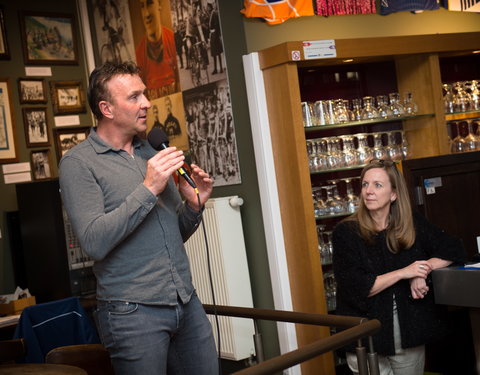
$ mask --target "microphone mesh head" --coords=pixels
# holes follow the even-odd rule
[[[151,146],[157,151],[163,149],[166,144],[168,147],[168,143],[169,143],[167,134],[161,129],[159,128],[152,128],[150,132],[148,134],[147,139]]]

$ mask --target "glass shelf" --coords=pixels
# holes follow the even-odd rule
[[[350,216],[353,213],[348,212],[347,213],[343,213],[331,215],[317,216],[315,216],[315,219],[318,220],[334,218]]]
[[[418,118],[430,116],[433,116],[433,114],[418,114],[420,115],[409,116],[405,116],[383,119],[385,118],[379,119],[365,120],[328,125],[313,126],[309,127],[304,127],[306,133],[310,132],[338,128],[350,127],[376,124],[400,121]]]
[[[367,164],[361,164],[363,165],[358,165],[347,167],[338,168],[334,169],[329,169],[317,171],[310,171],[310,175],[320,174],[336,172],[352,170],[358,169],[362,169]]]
[[[480,110],[475,110],[477,111],[460,112],[445,114],[445,117],[446,121],[451,121],[467,119],[478,118],[480,117]]]

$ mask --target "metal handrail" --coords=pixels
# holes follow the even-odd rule
[[[212,314],[235,317],[276,321],[344,328],[346,329],[328,337],[317,340],[300,348],[265,361],[253,366],[236,372],[231,375],[269,375],[293,366],[327,352],[338,349],[358,339],[360,349],[356,353],[365,356],[358,361],[366,364],[360,374],[365,374],[367,360],[366,355],[366,350],[362,350],[360,338],[374,334],[379,330],[381,325],[378,320],[367,320],[366,318],[296,312],[228,306],[218,306],[203,304],[206,314]],[[373,348],[372,340],[370,338],[370,352],[367,359],[370,364],[370,371],[372,375],[378,374],[378,364]]]

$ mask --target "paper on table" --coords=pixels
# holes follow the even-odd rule
[[[476,263],[474,264],[467,264],[463,267],[466,268],[476,268],[480,269],[480,263]]]

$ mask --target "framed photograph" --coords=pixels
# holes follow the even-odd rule
[[[8,80],[7,78],[0,78],[0,163],[18,162],[18,156],[16,146],[16,136],[13,113],[13,108],[11,102],[11,93]]]
[[[7,38],[5,24],[4,19],[4,15],[3,6],[0,5],[0,55],[0,59],[10,59],[10,57]]]
[[[47,121],[47,114],[46,107],[27,107],[23,109],[23,113],[25,130],[26,140],[27,147],[49,146],[49,141]]]
[[[91,127],[77,127],[73,128],[55,128],[54,131],[57,159],[59,163],[62,156],[69,150],[76,145],[80,143],[86,139],[90,131]]]
[[[46,103],[47,99],[44,79],[26,78],[18,78],[18,84],[20,103],[25,104],[30,103],[28,104]]]
[[[75,34],[75,24],[73,16],[66,14],[44,13],[26,11],[20,13],[20,21],[24,55],[26,64],[78,64],[78,50]]]
[[[32,173],[34,180],[38,180],[47,179],[52,177],[51,170],[51,166],[50,149],[44,149],[40,150],[36,150],[31,152],[31,161]]]
[[[87,112],[86,110],[82,81],[50,81],[51,88],[51,92],[54,114],[66,114]]]

